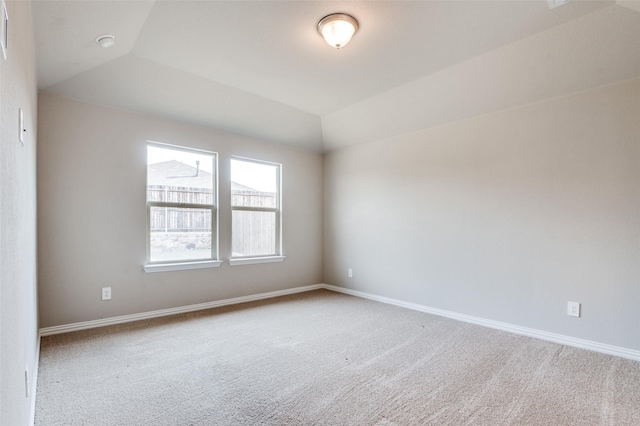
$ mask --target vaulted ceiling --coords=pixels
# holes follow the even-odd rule
[[[85,101],[161,116],[311,150],[324,151],[402,134],[480,114],[530,103],[640,76],[640,2],[636,0],[575,0],[551,10],[546,0],[518,1],[234,1],[152,1],[38,0],[33,2],[39,90]],[[317,22],[327,13],[345,12],[357,17],[361,28],[350,44],[339,50],[329,47],[316,31]],[[104,49],[94,41],[104,32],[116,36],[116,46]]]

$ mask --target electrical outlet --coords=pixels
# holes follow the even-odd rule
[[[111,300],[111,287],[103,287],[102,290],[102,300]]]
[[[23,112],[21,108],[19,108],[18,121],[18,131],[19,141],[23,146],[24,144],[24,134],[26,131],[24,124],[24,116]]]
[[[580,317],[580,303],[576,302],[570,302],[572,301],[568,302],[567,315],[575,317]]]
[[[353,277],[353,271],[350,267],[348,270],[348,277],[351,278]]]

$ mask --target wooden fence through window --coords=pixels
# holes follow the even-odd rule
[[[212,223],[211,210],[207,205],[211,205],[213,198],[213,191],[209,188],[198,188],[156,185],[148,185],[148,201],[194,204],[203,204],[205,208],[158,207],[152,206],[150,212],[150,231],[155,234],[164,233],[181,233],[210,232]],[[232,250],[235,255],[249,255],[274,254],[276,246],[276,214],[272,212],[235,210],[232,216]],[[232,188],[232,206],[277,208],[276,194],[271,192],[262,192],[257,190]]]

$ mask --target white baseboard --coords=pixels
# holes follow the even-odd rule
[[[516,334],[535,338],[565,345],[616,356],[637,361],[640,361],[640,351],[625,348],[548,332],[514,325],[510,324],[462,314],[412,303],[368,293],[331,285],[324,284],[320,287],[333,291],[376,301],[457,320],[482,326],[509,332]]]
[[[462,314],[359,291],[327,284],[312,285],[210,302],[122,316],[44,328],[40,329],[40,336],[45,336],[142,320],[236,304],[271,298],[303,292],[321,289],[325,289],[431,314],[445,317],[469,323],[570,346],[589,350],[633,360],[640,361],[640,351],[630,349],[543,331],[492,320]]]
[[[276,291],[209,302],[173,308],[152,311],[141,313],[88,321],[57,326],[40,328],[40,336],[46,336],[88,329],[160,317],[231,305],[271,298],[324,288],[322,284],[311,285]]]

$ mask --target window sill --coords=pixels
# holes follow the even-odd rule
[[[231,266],[235,266],[251,264],[269,263],[282,262],[287,257],[283,256],[270,256],[268,257],[242,258],[229,259],[229,263]]]
[[[183,270],[197,269],[210,268],[216,268],[220,266],[222,262],[221,260],[209,260],[207,261],[188,262],[176,263],[154,264],[148,264],[143,266],[144,271],[148,273],[153,272],[161,272]]]

